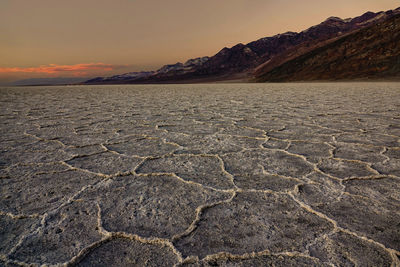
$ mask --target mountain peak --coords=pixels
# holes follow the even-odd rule
[[[366,21],[378,21],[378,23],[373,23],[368,26],[359,28],[344,36],[333,38],[310,47],[298,47],[285,55],[281,55],[262,65],[255,73],[258,81],[271,81],[276,82],[323,80],[334,80],[399,79],[399,69],[400,47],[397,45],[400,40],[400,15],[389,17],[383,16],[386,13],[377,13],[370,19]],[[356,23],[359,25],[364,25],[365,23]],[[364,16],[367,18],[372,14]],[[381,16],[384,20],[380,20]]]
[[[195,80],[195,81],[219,79],[227,79],[240,76],[250,78],[254,70],[258,69],[262,66],[269,66],[267,68],[275,64],[287,59],[288,56],[293,57],[298,54],[324,44],[330,40],[334,40],[340,37],[350,34],[355,31],[386,20],[396,14],[400,13],[400,8],[380,13],[367,12],[360,16],[353,18],[344,19],[334,16],[328,18],[319,24],[311,27],[299,33],[290,31],[273,36],[262,38],[246,44],[240,43],[233,46],[231,48],[225,47],[213,56],[200,58],[190,59],[184,63],[178,63],[164,66],[152,74],[142,75],[140,79],[130,80],[135,83],[146,82],[185,81]]]
[[[332,21],[344,22],[344,20],[339,17],[332,16],[328,18],[325,20],[325,22]]]

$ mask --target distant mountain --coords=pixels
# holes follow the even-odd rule
[[[256,72],[257,81],[263,82],[268,81],[273,82],[325,80],[342,80],[385,79],[400,79],[400,14],[399,14],[380,22],[342,37],[333,40],[303,53],[299,52],[294,56],[289,52],[285,56],[281,56],[280,60],[271,61],[259,67]]]
[[[200,58],[190,59],[184,63],[179,62],[175,64],[166,65],[162,67],[156,71],[138,72],[134,72],[126,73],[121,75],[117,75],[109,77],[99,77],[89,80],[84,83],[88,84],[103,84],[124,83],[128,82],[133,83],[136,81],[154,80],[161,79],[167,77],[173,77],[186,74],[187,73],[192,73],[195,69],[203,64],[208,61],[209,57],[202,57]]]
[[[133,81],[141,78],[148,77],[154,74],[156,72],[152,71],[149,71],[145,72],[131,72],[119,75],[115,75],[110,77],[97,77],[89,80],[84,83],[91,84],[105,84],[119,82],[117,83],[122,83],[126,81]]]
[[[196,69],[198,67],[202,65],[209,60],[209,57],[204,57],[200,58],[190,59],[183,64],[182,63],[178,63],[171,65],[166,65],[159,69],[156,73],[159,74],[163,74],[170,73],[172,72],[177,74],[183,72],[183,73],[192,71]]]
[[[319,24],[301,32],[288,32],[270,37],[262,38],[256,41],[245,44],[238,44],[230,48],[224,48],[212,57],[205,57],[188,60],[185,64],[179,63],[170,65],[166,65],[156,71],[129,77],[121,75],[105,78],[98,78],[85,82],[89,84],[96,83],[157,83],[180,82],[198,82],[239,79],[252,80],[255,70],[259,78],[260,72],[260,68],[272,61],[276,64],[289,59],[318,47],[320,47],[341,37],[383,21],[399,13],[399,9],[379,13],[368,12],[356,18],[343,19],[336,17],[331,17]]]
[[[39,85],[58,85],[75,84],[83,82],[88,78],[65,77],[56,77],[54,78],[33,78],[20,80],[7,84],[10,86],[20,86]]]

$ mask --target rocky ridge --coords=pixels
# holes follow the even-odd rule
[[[335,80],[376,79],[400,79],[400,14],[397,14],[385,20],[351,33],[339,38],[335,38],[306,49],[300,47],[290,50],[278,57],[272,59],[256,69],[255,73],[257,80],[262,82],[269,81],[275,82],[292,81]]]
[[[225,47],[213,56],[194,59],[190,59],[185,63],[178,63],[164,66],[155,72],[147,72],[132,76],[126,75],[103,78],[99,77],[85,82],[87,84],[106,83],[150,83],[201,82],[220,80],[242,79],[249,80],[253,79],[253,72],[271,60],[277,62],[277,58],[286,57],[287,51],[295,51],[299,50],[303,53],[317,47],[323,46],[327,42],[334,40],[352,32],[372,25],[385,20],[400,12],[400,9],[376,13],[368,12],[358,17],[346,19],[342,19],[337,17],[331,17],[319,24],[301,32],[288,32],[270,37],[266,37],[246,44],[238,44],[230,48]]]

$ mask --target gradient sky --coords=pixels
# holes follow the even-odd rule
[[[367,11],[379,11],[400,8],[400,0],[233,0],[44,0],[0,0],[0,82],[33,77],[64,77],[108,75],[133,71],[156,69],[162,65],[185,61],[190,58],[215,54],[224,47],[230,47],[238,43],[245,43],[264,37],[288,31],[300,31],[321,22],[331,15],[345,18],[357,16]]]

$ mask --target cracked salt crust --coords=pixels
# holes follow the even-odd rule
[[[375,266],[400,266],[400,161],[400,105],[400,87],[397,83],[343,84],[189,85],[84,87],[0,88],[0,133],[0,264],[5,266],[48,265],[74,266],[125,265],[172,266],[247,266],[251,265],[304,266],[340,266],[344,265]],[[373,101],[379,95],[380,102]]]

